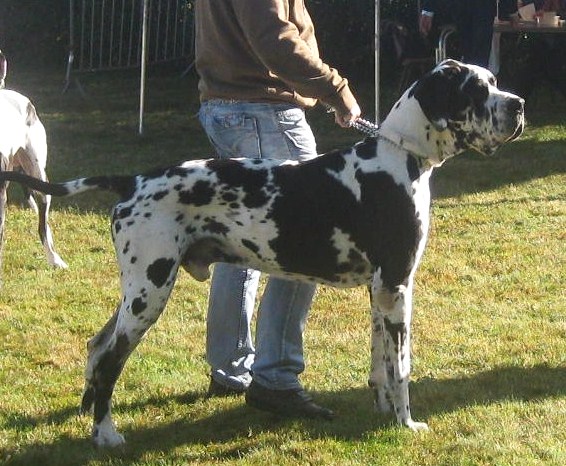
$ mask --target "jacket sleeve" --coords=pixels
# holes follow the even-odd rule
[[[289,20],[289,2],[280,0],[235,0],[232,6],[248,42],[259,59],[267,69],[285,83],[294,91],[305,97],[318,99],[344,113],[353,107],[356,101],[349,88],[347,80],[339,75],[338,71],[325,64],[319,57],[311,21],[306,10],[303,10],[305,24],[312,29],[307,36],[313,37],[311,43],[302,38],[297,26]]]

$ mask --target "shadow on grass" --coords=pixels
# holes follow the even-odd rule
[[[127,441],[125,448],[107,451],[98,450],[91,446],[86,434],[84,440],[63,436],[50,443],[38,442],[22,447],[0,450],[0,458],[8,464],[58,464],[85,464],[95,459],[110,458],[121,459],[127,462],[140,460],[147,454],[153,452],[168,453],[183,445],[200,445],[204,448],[213,448],[208,457],[216,461],[237,458],[258,447],[254,439],[257,432],[263,434],[284,432],[297,423],[313,438],[327,438],[351,441],[362,441],[370,432],[394,426],[391,418],[375,414],[372,409],[372,396],[367,388],[357,388],[338,392],[320,392],[316,394],[319,401],[337,411],[338,419],[333,422],[283,419],[247,408],[243,403],[238,407],[216,412],[207,418],[196,420],[187,419],[156,423],[150,427],[124,431]],[[421,379],[411,385],[413,415],[419,420],[477,405],[487,405],[504,401],[535,401],[566,395],[566,368],[553,368],[545,366],[528,367],[503,367],[479,373],[469,377],[443,380]],[[170,403],[193,404],[203,399],[203,393],[192,392],[187,394],[168,397],[153,397],[133,403],[116,405],[115,412],[161,408]],[[9,416],[3,427],[29,430],[40,424],[62,424],[76,413],[75,409],[65,408],[38,418],[22,418],[17,415]],[[262,439],[262,447],[269,440]]]
[[[545,178],[552,175],[566,173],[566,152],[564,148],[564,141],[555,140],[546,142],[531,140],[519,140],[504,146],[493,156],[488,157],[475,153],[467,153],[450,160],[434,172],[431,187],[434,198],[456,197],[470,193],[490,191],[509,185],[520,185],[533,180]]]

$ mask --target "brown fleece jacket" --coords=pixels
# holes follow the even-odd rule
[[[200,76],[199,89],[202,101],[213,99],[228,99],[261,102],[288,102],[304,107],[313,107],[317,99],[345,113],[354,105],[355,100],[348,86],[348,82],[320,59],[312,21],[307,11],[303,0],[197,0],[195,9],[196,15],[196,69]]]

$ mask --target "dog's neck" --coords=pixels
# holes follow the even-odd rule
[[[403,97],[394,107],[380,126],[380,135],[385,139],[405,150],[422,161],[423,168],[427,169],[439,166],[446,160],[457,154],[456,142],[450,131],[437,131],[431,123],[422,123],[428,121],[419,104],[414,98],[407,98]]]

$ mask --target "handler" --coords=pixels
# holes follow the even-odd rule
[[[306,160],[317,155],[316,144],[312,131],[305,118],[305,109],[313,107],[318,100],[334,108],[336,122],[345,128],[360,116],[360,109],[345,79],[320,59],[312,22],[303,0],[197,0],[195,8],[196,18],[196,68],[200,78],[199,87],[201,103],[199,118],[219,158],[237,157]],[[247,404],[260,409],[288,416],[333,418],[334,412],[316,404],[301,386],[298,376],[304,370],[303,347],[303,333],[307,315],[315,290],[315,285],[273,277],[269,279],[261,301],[257,325],[255,350],[250,328],[260,272],[225,264],[216,264],[212,279],[207,320],[207,360],[211,367],[210,397],[245,392]]]

